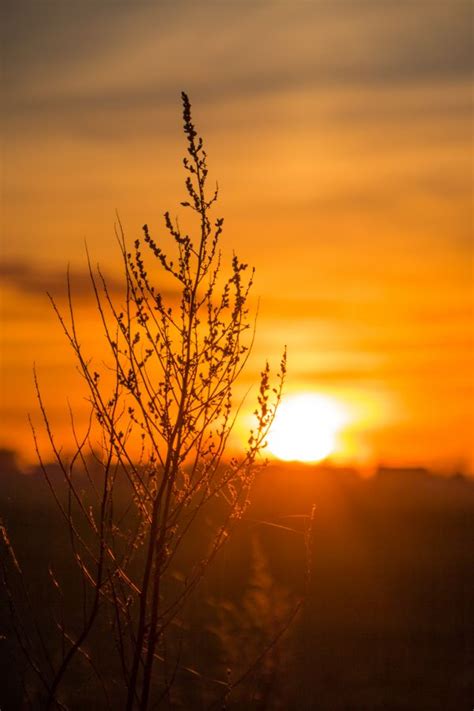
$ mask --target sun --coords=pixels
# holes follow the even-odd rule
[[[288,396],[282,401],[279,407],[268,437],[268,447],[270,452],[278,458],[287,461],[316,462],[321,461],[333,453],[337,446],[337,436],[346,419],[346,415],[341,405],[329,397],[313,393],[302,393],[296,395]]]

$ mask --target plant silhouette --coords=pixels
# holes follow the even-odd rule
[[[52,476],[32,425],[39,462],[67,529],[73,558],[83,583],[81,616],[68,623],[63,614],[57,619],[62,651],[53,659],[44,640],[36,645],[19,621],[16,629],[22,646],[41,684],[42,708],[64,707],[75,663],[87,660],[109,704],[118,682],[123,707],[129,710],[169,704],[185,638],[179,630],[180,616],[187,601],[246,509],[258,459],[280,398],[287,363],[284,352],[275,385],[271,384],[268,362],[261,372],[254,426],[241,457],[228,458],[228,440],[237,416],[232,389],[249,355],[254,333],[247,303],[254,273],[234,255],[226,274],[219,247],[224,219],[210,219],[218,189],[209,194],[207,154],[192,122],[190,99],[182,92],[183,125],[188,153],[183,161],[187,199],[180,204],[195,219],[197,237],[190,236],[165,212],[168,247],[144,224],[143,235],[129,251],[120,221],[115,229],[123,260],[124,292],[120,307],[110,292],[100,268],[94,269],[88,256],[90,279],[109,359],[100,366],[82,349],[68,274],[68,312],[64,316],[54,299],[50,298],[87,389],[91,412],[88,430],[80,435],[70,414],[76,450],[67,458],[58,446],[35,372],[36,391],[48,440],[62,478],[61,484]],[[120,683],[103,673],[91,642],[98,630],[107,630],[106,650],[108,663],[115,655]],[[51,567],[52,586],[61,596],[61,585]]]

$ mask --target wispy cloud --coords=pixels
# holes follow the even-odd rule
[[[37,295],[49,293],[54,296],[67,295],[67,269],[42,269],[30,262],[15,260],[7,260],[0,264],[0,280],[6,285],[28,295]],[[89,272],[85,270],[81,271],[75,266],[69,274],[72,293],[77,297],[83,299],[93,296],[92,284]],[[123,284],[115,277],[108,275],[106,281],[111,293],[123,292]]]
[[[49,293],[55,298],[67,298],[68,281],[68,269],[40,268],[31,262],[11,259],[0,262],[0,281],[5,285],[31,297]],[[72,297],[82,301],[95,299],[91,276],[88,270],[76,267],[69,269],[69,278]],[[124,296],[124,280],[117,276],[98,267],[93,271],[99,291],[102,289],[102,282],[98,269],[104,278],[110,296]],[[163,297],[173,300],[179,296],[178,292],[165,288],[162,292]]]
[[[436,3],[344,3],[273,3],[269,6],[250,3],[160,3],[131,5],[127,3],[44,3],[24,2],[8,5],[5,21],[5,75],[13,113],[34,113],[35,119],[45,114],[74,123],[85,112],[149,112],[175,104],[177,91],[186,86],[202,103],[256,97],[299,88],[314,91],[355,87],[374,89],[453,83],[470,80],[472,67],[469,2]],[[212,35],[213,42],[199,40]]]

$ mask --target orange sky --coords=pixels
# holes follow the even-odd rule
[[[284,343],[289,349],[288,391],[312,390],[336,397],[353,414],[346,436],[346,454],[359,462],[417,463],[473,469],[472,254],[471,3],[301,2],[130,3],[121,1],[97,3],[23,2],[7,4],[4,14],[4,115],[2,231],[2,445],[32,452],[25,412],[35,412],[31,370],[35,360],[55,423],[61,431],[69,398],[83,412],[73,362],[43,293],[48,289],[60,295],[68,261],[79,292],[79,308],[92,352],[97,345],[92,306],[85,283],[84,238],[97,262],[114,278],[120,261],[112,232],[116,207],[131,241],[146,221],[157,231],[166,208],[173,213],[184,196],[180,163],[184,147],[180,124],[179,91],[185,88],[192,98],[195,121],[207,144],[212,176],[219,180],[221,196],[218,212],[226,218],[223,250],[235,251],[258,268],[254,294],[261,299],[256,346],[245,380],[250,383],[265,356],[276,365]]]

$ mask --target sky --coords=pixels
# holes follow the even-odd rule
[[[144,221],[159,232],[165,209],[177,214],[184,193],[181,164],[184,147],[179,96],[183,88],[191,97],[195,122],[207,145],[211,175],[220,185],[219,213],[225,217],[223,252],[235,252],[255,266],[254,306],[260,298],[256,343],[241,388],[248,389],[266,357],[276,367],[283,345],[288,345],[287,393],[315,392],[340,402],[349,414],[338,455],[363,466],[378,462],[474,470],[472,322],[472,3],[463,1],[245,0],[185,2],[7,0],[2,8],[3,111],[2,242],[2,315],[1,446],[16,448],[26,458],[32,451],[27,412],[37,417],[32,371],[34,361],[58,436],[67,438],[68,399],[82,418],[87,412],[72,359],[44,292],[48,290],[64,301],[66,268],[69,263],[86,344],[94,353],[100,347],[86,269],[85,244],[114,284],[121,276],[113,226],[117,209],[130,241],[139,236]]]

